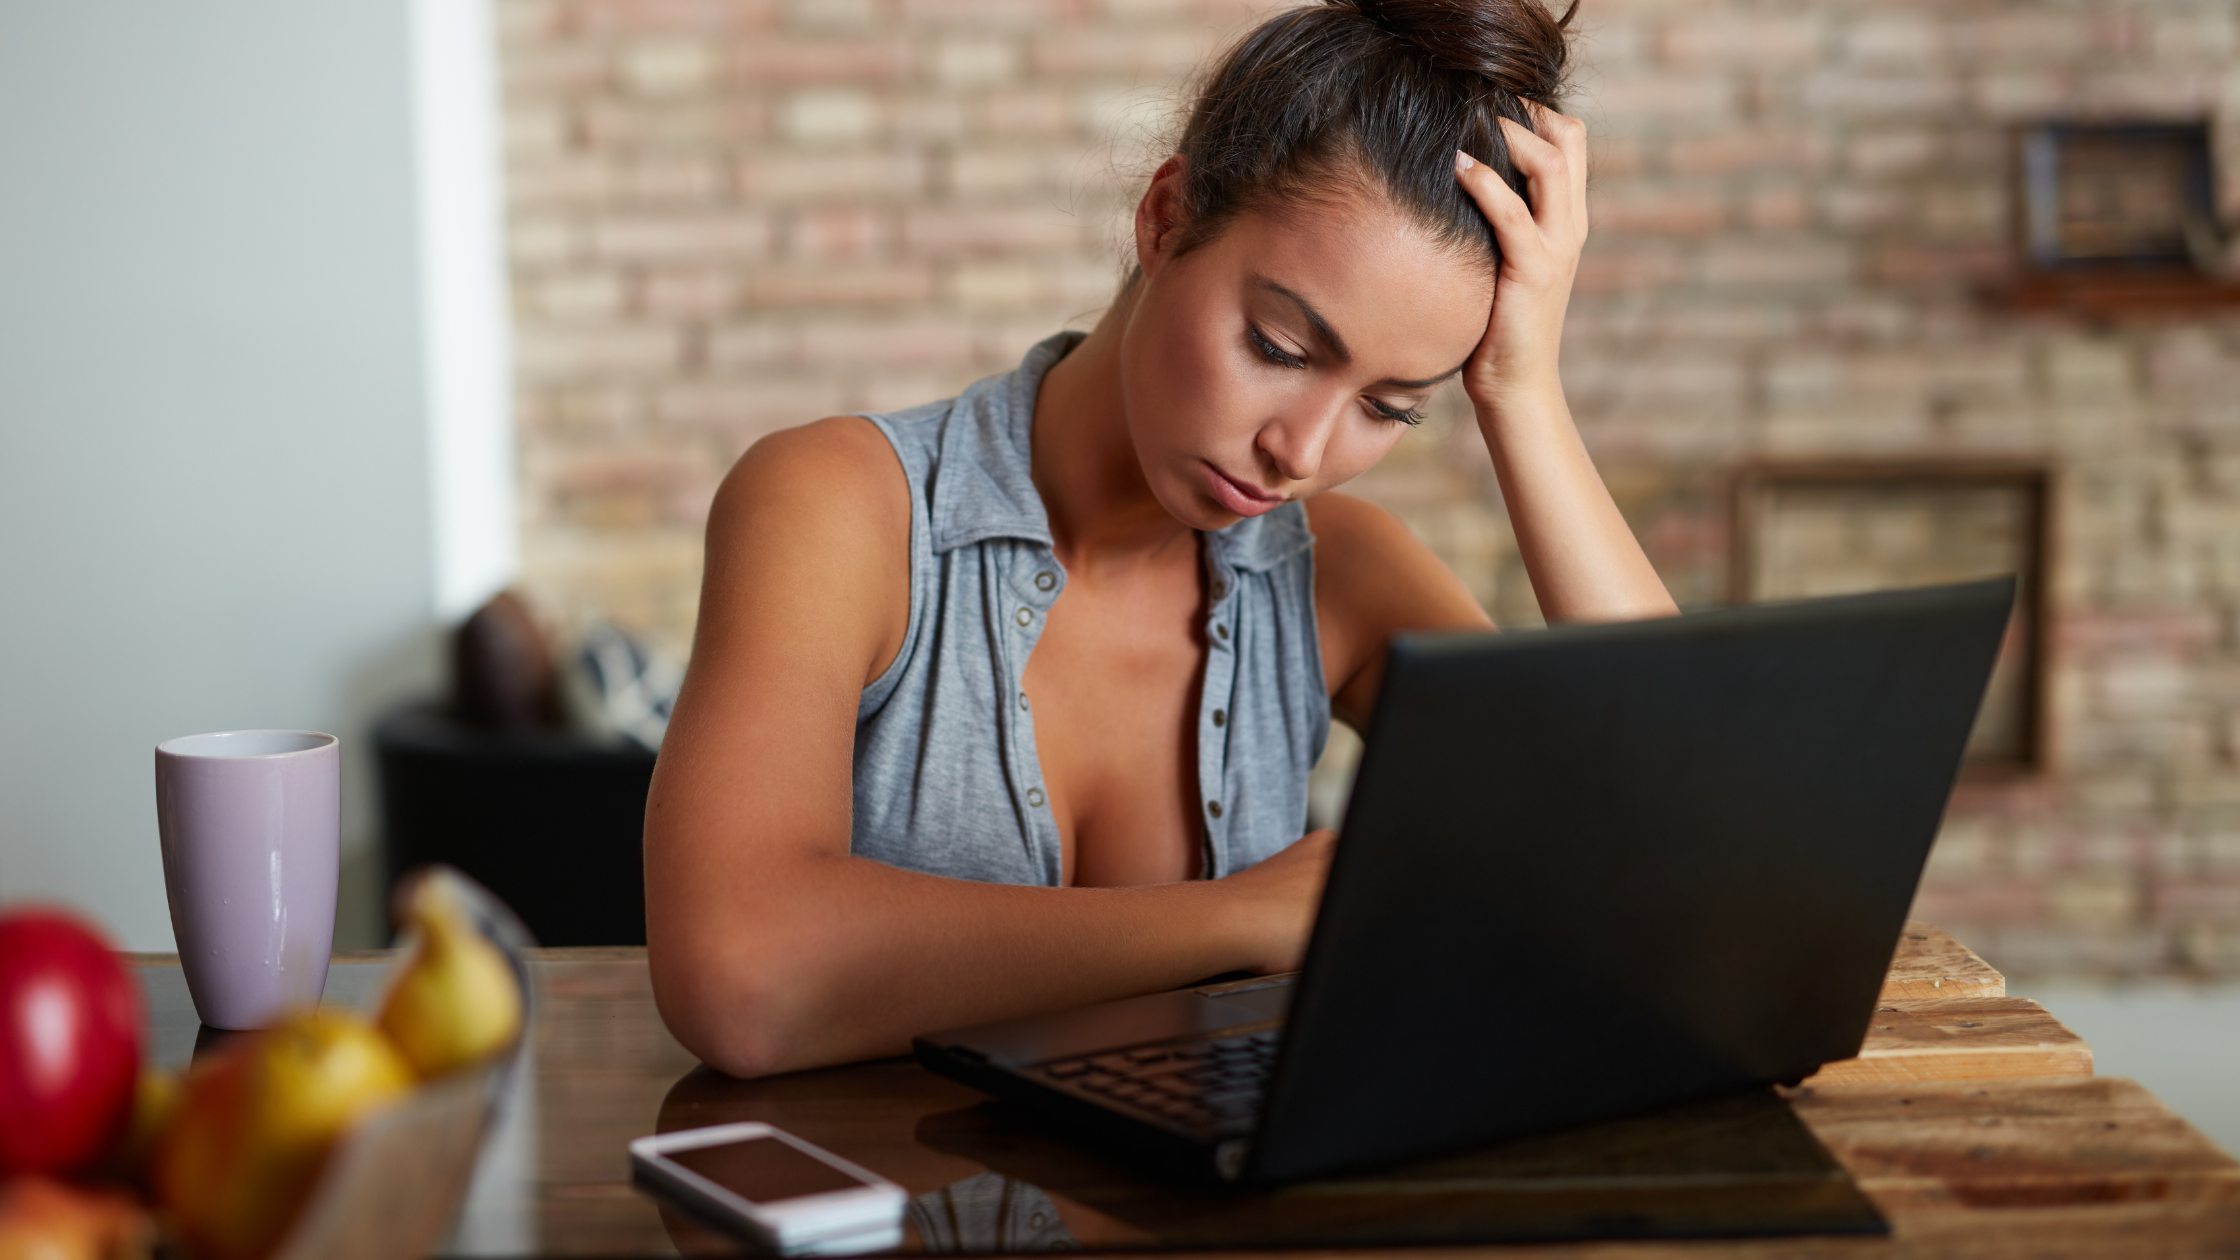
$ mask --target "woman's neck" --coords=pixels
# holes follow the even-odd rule
[[[1151,492],[1130,438],[1121,380],[1121,344],[1133,303],[1133,289],[1124,291],[1087,337],[1046,373],[1039,387],[1032,426],[1031,474],[1046,507],[1058,559],[1070,569],[1157,558],[1176,546],[1196,547],[1193,531],[1170,515]]]

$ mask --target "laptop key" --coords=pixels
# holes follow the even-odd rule
[[[1085,1060],[1074,1060],[1045,1066],[1042,1070],[1049,1076],[1061,1079],[1066,1079],[1081,1075],[1089,1070],[1090,1065]]]

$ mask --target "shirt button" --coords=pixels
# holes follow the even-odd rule
[[[1041,808],[1045,801],[1045,795],[1040,788],[1030,788],[1025,795],[1030,806]]]
[[[1212,716],[1212,721],[1215,726],[1220,727],[1225,725],[1226,717],[1225,710],[1216,709]]]
[[[1052,590],[1056,584],[1056,579],[1053,573],[1048,571],[1038,572],[1033,581],[1038,589],[1046,592]]]
[[[1221,640],[1226,641],[1230,636],[1226,625],[1216,625],[1216,634]]]
[[[1222,804],[1217,800],[1209,801],[1207,807],[1211,816],[1217,819],[1221,817],[1223,812]]]
[[[1022,606],[1017,610],[1015,617],[1018,624],[1023,627],[1030,625],[1032,620],[1032,613],[1030,609]]]
[[[1225,597],[1227,589],[1225,582],[1217,580],[1211,585],[1211,598],[1218,601]]]
[[[1018,696],[1018,707],[1022,710],[1027,710],[1029,707],[1029,702],[1027,694],[1021,691]]]

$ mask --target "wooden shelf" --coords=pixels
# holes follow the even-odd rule
[[[2185,315],[2240,308],[2240,281],[2215,278],[2190,269],[2112,269],[2070,272],[2024,272],[2011,281],[1988,291],[1986,297],[1994,304],[2016,311],[2073,313],[2101,319],[2135,315]]]

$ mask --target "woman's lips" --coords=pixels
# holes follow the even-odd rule
[[[1206,466],[1210,491],[1217,502],[1227,510],[1245,517],[1253,517],[1264,513],[1285,502],[1281,496],[1268,495],[1257,487],[1229,476],[1208,462]]]

